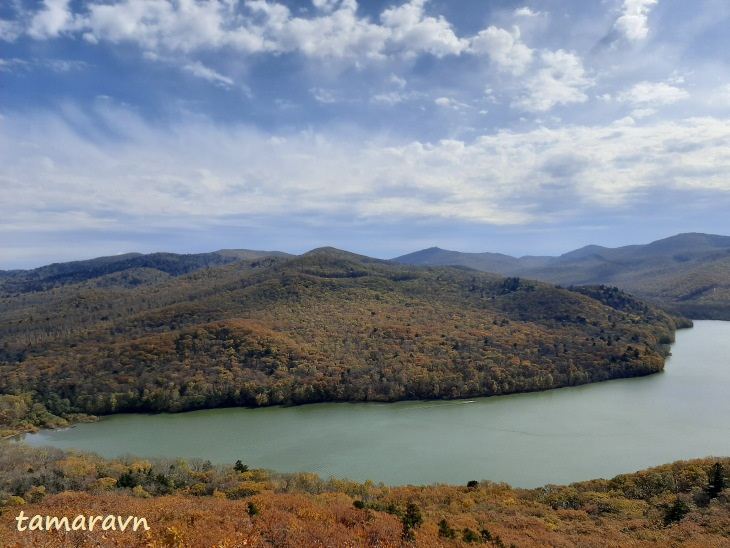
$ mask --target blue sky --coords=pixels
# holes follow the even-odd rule
[[[730,6],[726,0],[595,0],[388,1],[321,0],[290,2],[258,0],[6,0],[0,13],[0,268],[10,269],[133,251],[201,252],[225,248],[272,249],[299,253],[325,244],[385,259],[434,245],[460,251],[555,255],[592,243],[610,246],[644,243],[686,231],[730,234]]]

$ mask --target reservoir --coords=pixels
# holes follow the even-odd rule
[[[650,376],[533,393],[470,400],[403,402],[391,404],[359,403],[316,404],[290,408],[222,409],[175,414],[110,416],[96,423],[78,425],[70,429],[26,435],[22,440],[34,446],[48,445],[92,451],[108,457],[130,454],[146,457],[197,457],[228,465],[239,459],[250,466],[285,472],[308,472],[360,481],[371,480],[392,485],[444,483],[459,484],[485,479],[521,487],[563,484],[601,477],[606,478],[681,459],[730,455],[730,322],[695,321],[695,328],[678,331],[663,373]]]

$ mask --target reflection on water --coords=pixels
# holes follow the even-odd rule
[[[239,459],[251,466],[288,472],[305,471],[363,481],[367,479],[393,484],[465,483],[474,479],[487,479],[528,487],[606,477],[680,459],[730,454],[730,362],[730,322],[697,321],[693,329],[679,331],[664,373],[653,376],[536,393],[458,401],[404,402],[392,404],[320,404],[286,408],[244,409],[220,409],[170,415],[120,415],[70,429],[24,436],[27,443],[93,451],[109,457],[132,453],[142,456],[199,457],[219,463],[232,463]]]

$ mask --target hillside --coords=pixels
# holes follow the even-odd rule
[[[44,546],[217,547],[290,547],[319,546],[442,547],[481,546],[489,548],[656,547],[678,546],[723,548],[730,546],[730,458],[711,458],[673,463],[608,479],[598,479],[565,486],[551,485],[528,490],[477,478],[462,486],[439,485],[394,487],[336,479],[324,480],[312,474],[280,474],[264,470],[250,470],[240,461],[234,465],[216,466],[202,460],[145,460],[129,456],[108,461],[92,454],[0,443],[0,539],[6,547]],[[99,519],[94,530],[40,530],[29,521],[38,514],[45,529],[45,516],[67,517],[71,525],[78,516],[113,516],[145,518],[149,530],[106,526]]]
[[[492,253],[462,253],[431,248],[399,257],[393,261],[407,264],[430,265],[460,265],[485,271],[540,280],[565,286],[595,284],[615,285],[625,291],[696,319],[730,319],[730,237],[694,233],[673,236],[644,245],[633,245],[617,248],[609,248],[592,245],[554,257],[524,257],[518,258]]]
[[[200,270],[175,277],[160,277],[138,286],[82,282],[31,293],[5,293],[0,301],[0,393],[21,395],[30,392],[54,414],[138,411],[175,411],[222,406],[251,406],[332,401],[378,401],[485,396],[539,390],[659,372],[679,321],[654,307],[605,286],[571,291],[542,283],[453,268],[406,266],[326,248],[293,258],[269,257]]]
[[[118,286],[123,287],[132,287],[156,282],[168,277],[174,277],[204,269],[220,266],[240,260],[252,260],[269,256],[288,257],[286,253],[274,251],[234,250],[220,250],[212,253],[190,254],[158,253],[146,254],[132,253],[64,263],[56,263],[29,270],[0,271],[0,294],[43,292],[55,288],[85,282],[102,287]]]

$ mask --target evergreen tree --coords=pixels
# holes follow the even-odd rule
[[[451,527],[446,519],[441,519],[438,525],[439,529],[438,533],[440,537],[449,538],[455,538],[455,530]]]
[[[413,540],[413,529],[419,527],[423,521],[420,509],[415,503],[408,503],[405,513],[402,518],[403,530],[403,537],[409,540]]]
[[[723,466],[718,462],[712,466],[708,472],[708,486],[707,491],[711,499],[712,498],[716,498],[725,487],[725,480],[723,474]]]
[[[687,513],[689,513],[690,509],[689,505],[684,501],[678,497],[676,497],[674,502],[666,507],[664,518],[665,527],[672,523],[681,521]]]

